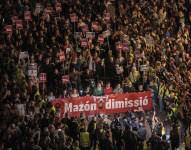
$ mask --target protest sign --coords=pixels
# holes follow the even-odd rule
[[[31,63],[30,65],[29,63],[28,70],[28,76],[31,77],[37,77],[37,64],[35,63]]]
[[[93,96],[87,96],[74,98],[60,99],[53,100],[52,103],[56,108],[60,108],[62,113],[61,116],[67,113],[71,116],[80,116],[81,113],[85,113],[88,117],[88,115],[107,114],[117,113],[132,112],[140,109],[147,110],[152,110],[152,98],[151,93],[152,92],[149,91],[145,92],[127,93],[119,94],[115,94],[103,96],[97,96],[99,97]]]

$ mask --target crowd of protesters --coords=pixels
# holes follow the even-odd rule
[[[183,144],[187,150],[191,149],[190,127],[191,115],[191,28],[191,0],[115,0],[111,1],[107,0],[0,0],[0,112],[0,149],[19,150],[73,150],[86,149],[115,150],[138,150],[144,149],[161,150],[176,149]],[[121,93],[147,91],[152,90],[153,112],[142,112],[97,116],[91,118],[83,115],[79,118],[66,116],[58,119],[56,109],[49,103],[56,98],[64,98],[84,96],[89,95],[98,96]],[[37,76],[30,75],[28,70],[31,64],[37,64]],[[171,129],[168,136],[162,132],[166,121]],[[13,15],[22,21],[22,27],[15,27]],[[155,113],[163,113],[167,116],[163,122]],[[31,13],[31,17],[26,22],[25,15],[26,10]],[[39,77],[41,73],[45,73],[45,81],[41,82]],[[93,33],[91,38],[87,38],[87,32]],[[9,32],[5,29],[8,25],[12,25]]]

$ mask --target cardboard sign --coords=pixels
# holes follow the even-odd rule
[[[4,29],[5,29],[5,33],[11,34],[12,32],[12,25],[6,25]]]
[[[111,35],[111,31],[109,30],[107,30],[102,33],[102,34],[104,38],[106,38],[110,36]]]
[[[60,62],[63,62],[65,59],[65,54],[62,50],[59,54],[59,58]]]
[[[62,82],[65,83],[69,83],[70,82],[69,77],[69,75],[63,75],[62,78]]]
[[[23,21],[21,20],[16,20],[15,24],[16,22],[16,29],[23,29]]]
[[[27,58],[29,58],[29,56],[28,51],[22,51],[24,52],[20,52],[19,56],[19,60]]]
[[[62,11],[62,7],[61,3],[56,2],[58,3],[55,4],[55,8],[56,12],[61,12]]]
[[[99,29],[99,23],[97,21],[93,21],[95,22],[92,22],[92,28],[94,31],[98,31]]]
[[[32,20],[31,11],[25,11],[24,14],[24,19],[27,21],[31,21]]]
[[[39,81],[42,82],[46,82],[46,73],[40,73],[39,77]]]
[[[86,38],[82,38],[84,39],[81,39],[81,46],[83,47],[87,47],[88,43],[87,39]]]
[[[86,38],[91,39],[95,38],[95,32],[86,32]]]
[[[18,16],[13,16],[11,17],[12,23],[13,24],[15,24],[16,20],[18,20]]]
[[[35,63],[31,63],[28,67],[28,76],[31,77],[37,77],[37,64]]]
[[[70,14],[70,19],[72,23],[74,23],[78,21],[78,18],[76,14],[75,13],[71,13],[73,14]]]
[[[103,35],[99,35],[98,37],[98,41],[101,45],[102,44],[104,43],[104,39]]]
[[[26,104],[16,104],[16,109],[18,113],[19,116],[23,116],[23,118],[26,114]]]

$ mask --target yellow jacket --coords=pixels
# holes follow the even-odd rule
[[[89,138],[89,132],[80,132],[80,147],[83,148],[88,148],[89,146],[90,141]]]
[[[129,80],[133,83],[135,83],[140,79],[140,75],[139,71],[133,71],[135,72],[130,72],[129,76]]]

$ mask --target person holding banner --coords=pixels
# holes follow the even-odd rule
[[[96,96],[102,96],[104,93],[103,88],[101,84],[102,83],[98,83],[96,87],[94,88],[93,95]]]

